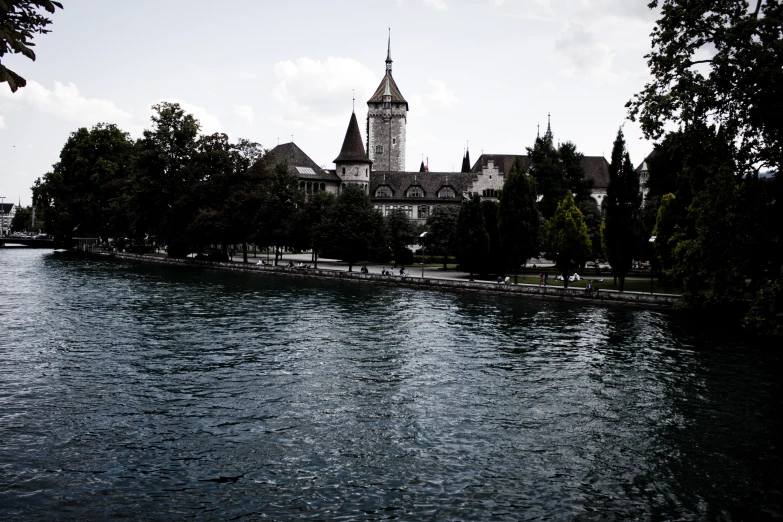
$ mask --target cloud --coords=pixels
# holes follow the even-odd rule
[[[217,133],[224,132],[224,128],[218,117],[210,112],[205,108],[194,105],[177,98],[162,98],[149,104],[146,110],[147,116],[146,121],[149,128],[153,112],[152,106],[159,103],[165,102],[174,103],[178,103],[185,112],[194,116],[201,123],[201,134],[206,135]]]
[[[598,40],[594,33],[589,30],[584,24],[577,22],[568,22],[555,42],[555,49],[567,56],[572,63],[572,70],[583,72],[605,72],[610,69],[613,54],[609,47]]]
[[[260,76],[256,73],[251,71],[244,70],[240,70],[238,74],[239,79],[246,80],[251,80],[256,79]]]
[[[273,97],[281,109],[280,113],[272,116],[273,121],[289,127],[314,131],[343,128],[347,123],[351,104],[352,90],[355,91],[357,114],[366,112],[366,103],[381,80],[369,68],[349,58],[330,57],[323,61],[302,57],[294,61],[282,61],[274,64],[274,74],[277,81],[272,91]]]
[[[96,124],[100,122],[114,123],[121,127],[130,123],[132,119],[132,114],[116,106],[112,101],[94,98],[87,98],[81,95],[75,84],[71,83],[65,84],[55,81],[53,91],[34,81],[30,81],[26,87],[13,94],[0,94],[0,98],[7,100],[14,104],[22,104],[27,105],[43,113],[51,115],[64,120],[84,125]]]
[[[438,80],[431,79],[427,80],[432,90],[425,94],[416,94],[411,97],[411,102],[415,107],[416,113],[423,116],[432,108],[447,108],[455,105],[461,102],[461,99],[455,95],[453,91],[448,88],[444,82]]]
[[[254,115],[252,106],[248,105],[237,105],[233,105],[233,110],[236,115],[252,124]]]
[[[444,10],[449,9],[447,5],[446,0],[423,0],[424,5],[429,7],[435,10]]]
[[[6,125],[4,121],[4,118],[1,114],[0,116],[0,129],[2,129],[6,128]]]

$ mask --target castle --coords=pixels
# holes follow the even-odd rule
[[[468,152],[463,156],[461,172],[429,172],[422,161],[419,172],[405,172],[406,129],[409,106],[392,76],[392,63],[389,38],[385,75],[368,102],[366,150],[355,112],[351,115],[341,150],[334,161],[335,170],[323,169],[293,142],[279,145],[269,152],[276,164],[284,164],[299,181],[300,188],[309,194],[325,190],[338,195],[346,184],[356,184],[370,196],[373,206],[385,216],[399,208],[412,220],[423,224],[437,206],[460,205],[464,198],[476,193],[483,199],[496,200],[515,161],[519,161],[523,168],[530,169],[532,161],[528,155],[500,154],[484,154],[471,166]],[[586,178],[593,181],[593,197],[600,204],[605,196],[609,180],[609,164],[603,156],[584,156],[582,160]],[[548,122],[547,135],[552,138],[551,126]]]

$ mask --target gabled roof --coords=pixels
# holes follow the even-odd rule
[[[371,171],[370,176],[370,196],[374,202],[389,201],[400,202],[404,200],[406,204],[414,205],[420,202],[444,201],[462,202],[462,192],[466,192],[473,177],[472,173],[447,172],[429,172],[423,173],[394,171],[390,172],[382,171]],[[442,199],[437,197],[438,190],[445,186],[451,186],[455,191],[456,198],[451,199]],[[384,185],[389,186],[394,194],[393,198],[375,198],[375,192],[378,187]],[[421,186],[426,196],[422,198],[406,197],[406,191],[412,186]]]
[[[355,113],[352,113],[342,147],[340,154],[334,161],[335,163],[349,161],[371,164],[372,162],[366,155],[360,131]]]
[[[0,213],[5,214],[10,214],[10,213],[16,205],[12,203],[0,203]]]
[[[524,169],[529,170],[532,165],[532,159],[526,155],[505,155],[483,154],[478,159],[470,171],[474,174],[478,174],[482,172],[482,168],[487,166],[489,160],[493,160],[495,165],[504,175],[508,175],[516,159],[519,159],[521,164]],[[583,156],[582,161],[582,165],[585,171],[585,179],[592,180],[595,188],[607,188],[609,181],[609,162],[602,156]]]
[[[404,103],[406,106],[406,110],[408,110],[408,103],[404,98],[396,84],[391,74],[387,73],[382,80],[375,92],[367,103],[383,103],[383,96],[387,89],[391,96],[391,103]]]
[[[334,181],[340,181],[340,178],[333,172],[326,171],[319,166],[303,151],[294,142],[281,144],[269,151],[262,161],[271,161],[273,165],[286,164],[288,167],[289,172],[298,178],[312,179]]]

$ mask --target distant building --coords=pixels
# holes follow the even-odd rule
[[[385,215],[397,209],[402,210],[409,218],[423,223],[438,206],[460,205],[465,198],[477,193],[482,199],[497,200],[506,178],[516,160],[528,171],[532,166],[532,160],[527,155],[482,154],[471,168],[469,150],[464,151],[460,172],[429,172],[423,161],[418,172],[408,172],[404,170],[406,162],[406,130],[409,105],[392,76],[392,63],[389,40],[388,44],[385,75],[368,102],[366,151],[355,113],[351,115],[341,150],[334,162],[335,170],[328,170],[320,167],[293,143],[279,145],[271,150],[268,157],[276,163],[286,164],[290,172],[298,178],[300,187],[309,194],[321,191],[339,194],[344,185],[356,184],[369,195],[374,206]],[[593,180],[593,196],[600,205],[605,197],[609,179],[609,164],[603,156],[585,156],[582,161],[587,179]],[[551,125],[548,123],[546,136],[552,137]]]
[[[10,232],[10,227],[17,210],[17,205],[10,203],[0,203],[0,230],[4,235],[8,235]]]

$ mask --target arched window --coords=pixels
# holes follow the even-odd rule
[[[393,197],[393,194],[389,186],[385,185],[381,185],[376,189],[375,196],[377,198],[389,198]]]
[[[419,186],[413,186],[408,189],[407,193],[407,197],[423,198],[424,197],[424,193],[423,189]]]
[[[426,219],[429,215],[429,207],[425,205],[423,205],[418,207],[418,218],[421,219]]]
[[[446,186],[440,189],[437,194],[438,198],[455,198],[456,196],[455,192],[454,192],[453,188]]]

